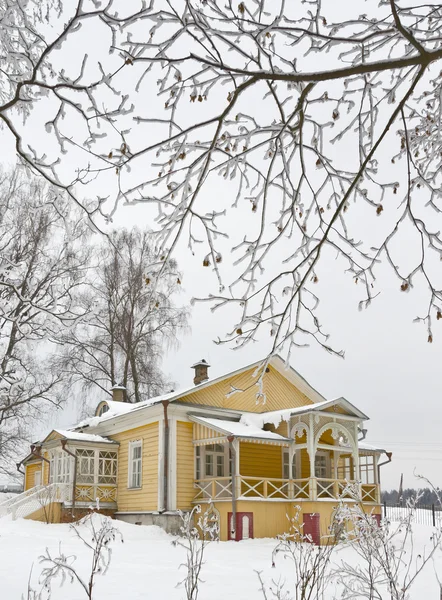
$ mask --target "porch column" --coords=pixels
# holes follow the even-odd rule
[[[307,441],[307,445],[310,462],[310,479],[309,492],[310,500],[316,500],[317,493],[316,489],[315,466],[315,451],[314,428],[314,417],[312,413],[310,413],[309,418],[309,431]]]
[[[376,452],[373,455],[373,460],[374,478],[373,480],[376,486],[375,491],[376,502],[380,504],[380,489],[378,473],[378,462],[379,456]]]
[[[232,485],[235,489],[235,494],[237,498],[241,495],[240,466],[240,444],[239,440],[235,438],[233,442],[234,453],[235,481],[232,481]]]
[[[290,499],[294,498],[294,494],[293,471],[293,460],[296,460],[296,453],[294,443],[292,443],[289,447],[289,479],[288,492],[288,496]]]
[[[338,497],[340,492],[339,488],[338,477],[338,461],[339,453],[334,450],[333,453],[333,477],[334,481],[333,485],[334,495],[337,499]]]

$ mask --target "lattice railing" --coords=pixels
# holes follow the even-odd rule
[[[260,498],[270,500],[285,500],[308,499],[313,500],[346,498],[350,499],[355,497],[355,485],[359,490],[359,485],[342,479],[312,478],[298,479],[294,480],[256,477],[236,476],[236,495],[238,499]],[[229,476],[222,478],[212,478],[196,480],[195,485],[198,489],[194,502],[207,500],[213,501],[230,499],[232,495],[232,480]],[[365,485],[361,485],[362,502],[378,502],[379,490],[377,485]]]
[[[218,500],[232,497],[232,479],[228,476],[223,478],[214,478],[200,479],[195,481],[195,484],[198,489],[198,491],[194,501],[199,500]]]
[[[12,498],[5,502],[0,507],[0,517],[11,515],[14,520],[19,517],[23,518],[54,502],[64,502],[69,501],[72,497],[72,484],[53,483],[46,486],[41,485],[30,489],[16,497]]]
[[[116,485],[99,484],[95,485],[80,484],[76,486],[76,491],[75,498],[76,502],[96,502],[97,498],[101,502],[116,502],[117,496],[117,489]]]
[[[378,486],[375,484],[362,484],[361,489],[362,502],[379,502]]]

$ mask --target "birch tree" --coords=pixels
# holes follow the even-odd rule
[[[91,267],[84,287],[79,290],[78,303],[82,310],[92,316],[86,321],[82,321],[59,338],[64,343],[60,358],[56,360],[56,369],[73,385],[79,383],[84,389],[93,392],[100,391],[110,395],[112,384],[122,384],[126,389],[126,401],[139,402],[164,391],[166,381],[161,368],[161,358],[167,347],[177,342],[177,336],[185,329],[187,321],[187,310],[175,304],[175,298],[181,287],[180,275],[175,261],[171,260],[160,267],[155,266],[159,259],[155,255],[149,234],[136,229],[114,231],[94,252],[94,263]]]
[[[425,306],[418,306],[416,318],[424,324],[428,342],[433,342],[433,323],[442,317],[442,287],[437,266],[442,255],[440,171],[441,147],[441,62],[442,6],[436,3],[416,4],[387,0],[345,3],[269,0],[91,1],[68,2],[59,9],[54,1],[21,3],[1,0],[2,35],[0,42],[6,66],[0,75],[1,96],[0,118],[15,142],[18,156],[80,203],[88,183],[100,184],[88,216],[94,221],[101,214],[111,219],[120,204],[145,203],[146,222],[156,231],[159,253],[172,257],[181,238],[187,237],[190,249],[200,257],[201,270],[212,270],[216,280],[210,299],[213,307],[235,306],[237,315],[223,339],[241,346],[263,335],[271,339],[273,352],[314,340],[334,352],[319,321],[317,286],[322,261],[337,256],[336,269],[344,269],[360,290],[360,307],[367,307],[380,291],[376,278],[380,265],[387,264],[399,290],[407,294],[416,286],[426,291]],[[47,8],[51,27],[35,16]],[[232,258],[236,269],[223,271],[226,260]],[[399,248],[406,242],[411,254],[405,259]],[[21,125],[24,114],[33,128]]]
[[[34,423],[50,408],[60,406],[63,398],[59,395],[61,380],[60,374],[48,369],[51,353],[55,351],[54,341],[63,329],[71,327],[86,314],[72,301],[76,286],[81,283],[88,260],[88,251],[84,244],[88,231],[82,213],[73,211],[71,203],[61,196],[58,190],[17,172],[0,172],[0,472],[9,469]]]

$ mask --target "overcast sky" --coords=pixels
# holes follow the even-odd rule
[[[419,485],[414,472],[427,476],[435,485],[442,485],[442,440],[440,434],[442,411],[442,322],[434,324],[434,341],[429,345],[425,328],[411,321],[425,310],[425,291],[415,281],[415,288],[406,293],[401,292],[397,281],[386,268],[380,270],[378,280],[380,294],[367,310],[359,311],[360,290],[344,272],[345,264],[328,254],[322,261],[318,274],[317,292],[321,299],[319,317],[330,337],[333,347],[345,351],[345,359],[334,357],[317,346],[295,350],[290,364],[327,398],[345,397],[369,415],[367,442],[393,451],[393,462],[382,469],[382,481],[385,488],[398,487],[400,476],[404,472],[404,487],[414,487]],[[217,345],[213,342],[232,328],[234,315],[230,308],[211,313],[208,303],[197,303],[192,310],[189,333],[181,338],[179,348],[167,350],[164,357],[163,368],[178,389],[192,384],[193,372],[189,366],[203,357],[211,364],[209,377],[216,377],[265,357],[271,340],[262,338],[241,350],[236,350],[228,345]],[[217,282],[211,269],[202,267],[201,254],[192,255],[184,238],[180,243],[176,254],[183,277],[183,292],[176,302],[188,305],[192,297],[203,297],[216,290]],[[151,226],[146,208],[140,205],[132,207],[119,207],[113,221],[112,227]],[[209,182],[202,195],[202,201],[217,199],[224,202],[234,196],[232,187],[221,180]],[[240,210],[228,223],[232,243],[242,237],[245,221],[251,214]],[[1,161],[11,164],[14,159],[14,148],[9,134],[3,131],[1,135]],[[72,404],[53,421],[61,427],[72,425],[76,409]],[[395,250],[405,259],[414,254],[411,241],[404,238],[401,246]],[[232,263],[226,245],[226,255],[222,270],[228,280],[231,276]],[[364,227],[364,213],[355,207],[355,219],[359,219]],[[350,154],[339,157],[344,161],[351,158]],[[45,117],[37,114],[36,119],[41,121]]]

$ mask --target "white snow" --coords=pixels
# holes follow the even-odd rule
[[[86,434],[70,430],[66,430],[56,429],[55,431],[61,435],[65,438],[69,440],[77,441],[90,442],[98,442],[103,443],[113,444],[117,443],[113,441],[101,436],[92,434]]]
[[[176,588],[176,584],[184,577],[185,571],[179,568],[185,557],[183,549],[172,545],[173,538],[157,527],[136,526],[114,521],[124,538],[124,543],[114,542],[111,565],[106,575],[97,577],[93,600],[145,600],[149,598],[171,600],[182,600],[186,597],[183,588]],[[56,556],[60,550],[68,556],[76,555],[75,565],[83,576],[87,575],[91,556],[68,525],[50,525],[23,519],[15,521],[4,518],[0,520],[0,566],[1,598],[7,600],[19,600],[26,591],[29,574],[32,567],[31,581],[35,584],[42,567],[37,559],[47,549]],[[215,542],[208,546],[205,563],[201,575],[204,581],[201,585],[199,600],[225,600],[230,597],[239,600],[263,600],[255,570],[262,571],[266,583],[283,577],[289,582],[294,578],[294,569],[289,561],[277,556],[275,568],[271,568],[272,552],[277,542],[271,538],[238,542]],[[435,578],[433,563],[429,563],[411,590],[410,600],[419,600],[439,597],[439,587]],[[79,600],[84,597],[84,592],[75,584],[69,584],[67,580],[61,588],[55,585],[52,600]],[[423,550],[430,546],[431,526],[415,526],[415,547]],[[356,566],[359,558],[351,548],[344,548],[335,554],[333,559],[337,564],[343,559]],[[328,587],[325,600],[335,599],[336,590],[334,584]],[[437,554],[434,564],[441,576],[441,553]]]
[[[253,423],[249,424],[227,420],[223,420],[215,418],[197,417],[196,420],[210,427],[215,427],[222,430],[227,433],[237,437],[252,438],[264,439],[276,441],[286,441],[287,438],[275,433],[268,431],[263,431],[260,427],[256,427]]]

